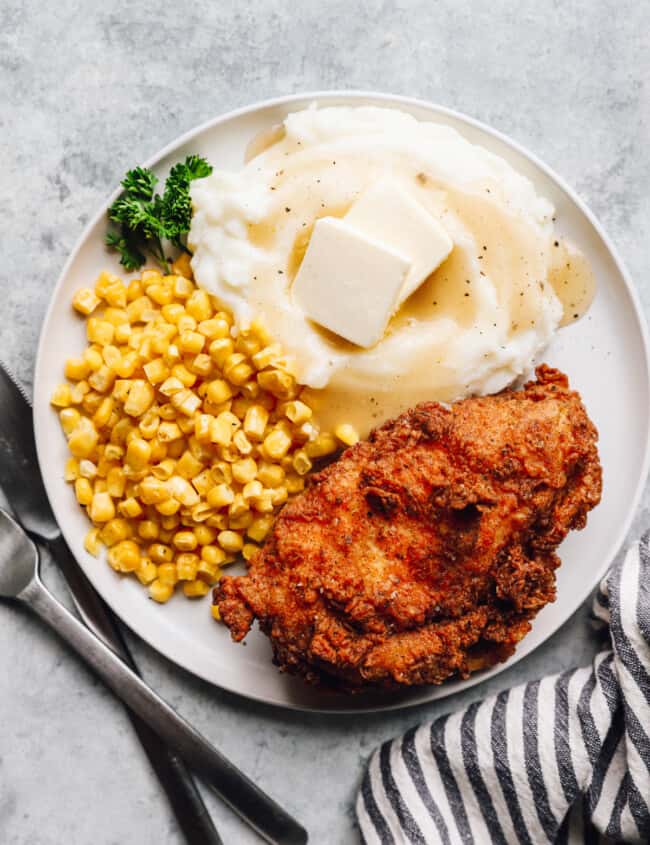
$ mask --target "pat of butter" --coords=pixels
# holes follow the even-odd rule
[[[398,308],[447,257],[453,248],[453,243],[444,227],[415,199],[395,182],[388,180],[382,180],[371,187],[356,201],[344,218],[345,222],[363,234],[380,242],[385,246],[409,258],[411,267],[397,302]]]
[[[308,317],[318,324],[357,345],[366,348],[373,346],[382,338],[388,321],[396,309],[399,296],[411,266],[407,259],[392,249],[335,218],[323,217],[316,222],[304,257],[293,284],[293,298]]]

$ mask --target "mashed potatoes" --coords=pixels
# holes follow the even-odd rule
[[[537,195],[532,184],[501,159],[446,126],[419,121],[400,111],[382,108],[312,108],[290,115],[271,143],[236,173],[218,172],[193,184],[194,217],[188,242],[194,251],[193,268],[197,282],[232,309],[240,325],[259,315],[292,358],[297,379],[310,387],[310,399],[325,426],[332,427],[343,419],[354,421],[363,435],[374,424],[425,398],[448,402],[472,394],[494,393],[507,385],[529,368],[535,355],[547,344],[563,318],[563,309],[549,281],[554,241],[551,204]],[[442,223],[454,242],[452,253],[393,316],[382,340],[370,350],[357,348],[310,322],[292,299],[292,284],[318,217],[343,217],[365,190],[387,174]]]

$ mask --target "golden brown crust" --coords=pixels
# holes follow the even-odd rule
[[[554,571],[560,562],[554,550],[570,529],[583,528],[588,511],[600,501],[601,471],[596,446],[597,432],[564,374],[543,365],[523,390],[465,400],[447,408],[426,401],[374,431],[368,440],[345,451],[339,460],[314,477],[308,490],[285,505],[264,548],[252,559],[247,576],[222,579],[214,594],[222,616],[237,641],[246,635],[255,617],[272,642],[276,664],[313,682],[351,691],[368,686],[438,683],[455,674],[462,677],[506,659],[531,626],[529,620],[556,595]]]

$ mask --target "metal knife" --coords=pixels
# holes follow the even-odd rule
[[[0,361],[0,484],[17,519],[34,540],[44,541],[65,577],[76,607],[85,624],[133,670],[138,671],[113,614],[89,582],[67,546],[50,508],[39,470],[33,433],[32,409],[25,390]],[[177,754],[170,751],[145,721],[127,711],[142,746],[166,793],[180,828],[190,845],[223,845],[196,785],[185,763]]]

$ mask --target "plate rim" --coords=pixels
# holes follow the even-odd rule
[[[493,137],[530,161],[563,191],[590,223],[613,261],[627,290],[639,328],[643,348],[647,387],[650,393],[650,335],[641,300],[627,267],[618,250],[589,206],[559,174],[525,146],[499,130],[462,112],[421,98],[362,89],[332,89],[301,92],[269,98],[232,109],[209,119],[179,135],[143,162],[143,167],[153,167],[172,152],[201,134],[233,119],[262,110],[307,100],[322,101],[342,99],[365,99],[384,103],[390,108],[408,105],[459,121]],[[189,668],[160,649],[147,632],[124,621],[111,598],[106,597],[93,585],[122,623],[168,661],[217,688],[267,706],[297,711],[327,714],[359,714],[367,712],[387,712],[420,706],[469,689],[510,668],[537,649],[561,628],[575,613],[622,549],[637,511],[650,469],[650,435],[646,439],[640,474],[627,514],[602,558],[603,563],[586,583],[587,588],[576,592],[572,610],[556,627],[551,630],[530,650],[518,649],[508,660],[487,671],[475,673],[463,682],[463,690],[454,690],[431,697],[416,695],[408,699],[357,707],[332,707],[271,699],[257,693],[237,689],[227,683],[222,683],[194,668]],[[92,215],[73,245],[52,289],[40,330],[34,367],[34,409],[33,420],[37,457],[50,506],[55,510],[50,489],[54,482],[43,472],[43,454],[46,447],[41,414],[40,384],[43,367],[45,341],[59,292],[79,252],[108,207],[121,192],[119,185],[100,205],[97,212]],[[69,544],[68,532],[64,525],[59,525],[62,534]],[[87,575],[86,568],[79,560],[79,565]]]

